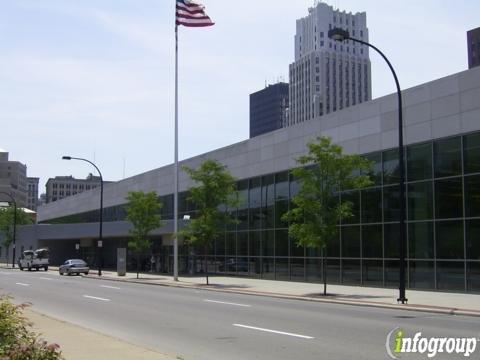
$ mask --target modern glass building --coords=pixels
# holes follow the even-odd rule
[[[315,249],[299,247],[288,237],[288,225],[281,218],[291,205],[291,200],[300,187],[289,171],[297,165],[295,159],[306,152],[306,144],[317,136],[329,136],[348,153],[361,153],[375,164],[371,175],[375,185],[362,190],[350,189],[340,193],[339,198],[354,203],[354,216],[339,223],[339,235],[327,245],[327,282],[354,285],[398,287],[399,202],[396,93],[286,128],[269,133],[183,161],[184,165],[196,168],[205,158],[213,158],[225,164],[238,181],[238,188],[242,201],[238,209],[231,209],[239,223],[226,227],[207,255],[209,272],[281,280],[319,282],[323,280],[321,254]],[[403,91],[405,120],[407,223],[407,287],[417,289],[480,292],[480,67],[460,73]],[[126,247],[129,223],[125,222],[125,196],[132,190],[157,191],[164,205],[161,213],[166,225],[154,232],[152,253],[158,257],[159,271],[172,272],[173,165],[169,165],[106,186],[104,196],[104,265],[115,267],[117,247]],[[95,261],[95,240],[98,235],[98,188],[38,208],[38,219],[42,224],[21,229],[18,246],[49,246],[53,254],[60,256],[74,255],[75,244],[79,242],[81,254]],[[182,246],[180,250],[180,272],[204,272],[202,261],[204,255],[201,249],[191,249]],[[187,191],[193,184],[185,173],[180,173],[179,222],[186,213],[194,216],[195,209],[187,200]]]

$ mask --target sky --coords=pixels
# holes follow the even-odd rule
[[[0,147],[8,151],[11,159],[27,164],[27,176],[40,177],[41,193],[48,178],[65,175],[84,178],[94,169],[85,162],[60,160],[63,155],[86,158],[96,163],[106,180],[119,180],[174,162],[174,71],[175,67],[174,0],[0,0]],[[315,0],[246,0],[234,3],[223,0],[203,0],[207,13],[216,24],[208,28],[179,28],[179,158],[184,159],[247,139],[249,135],[249,95],[279,80],[288,81],[288,65],[293,62],[296,19],[306,16]],[[391,61],[404,89],[467,69],[466,31],[480,26],[480,1],[476,0],[382,0],[327,0],[328,4],[348,12],[366,12],[371,43],[381,49]],[[373,99],[395,92],[394,82],[387,66],[379,56],[371,52]]]

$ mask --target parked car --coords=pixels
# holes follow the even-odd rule
[[[84,260],[78,259],[68,259],[70,260],[66,260],[64,264],[62,264],[59,268],[59,274],[62,275],[66,274],[69,275],[76,274],[78,275],[82,273],[86,275],[89,273],[89,268],[87,264]]]
[[[225,264],[221,264],[219,267],[219,271],[234,272],[238,271],[239,272],[248,272],[248,262],[242,259],[228,258],[230,259],[227,259]]]

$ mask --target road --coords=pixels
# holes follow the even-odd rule
[[[31,302],[33,310],[140,345],[189,359],[273,359],[388,359],[385,346],[387,334],[398,326],[411,337],[420,330],[425,337],[480,337],[480,318],[467,317],[314,302],[170,287],[148,285],[90,279],[79,276],[60,276],[54,271],[22,272],[18,270],[2,269],[0,273],[0,292],[12,294],[17,302]],[[417,357],[408,354],[401,357],[411,359],[427,359],[426,354]],[[466,358],[463,356],[440,356],[434,359]],[[479,348],[471,358],[480,358]]]

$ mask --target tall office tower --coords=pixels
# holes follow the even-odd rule
[[[37,206],[39,202],[38,188],[39,186],[39,178],[37,177],[27,177],[27,208],[31,210],[36,211],[37,210]]]
[[[295,62],[289,65],[289,97],[290,101],[288,125],[292,125],[360,103],[371,100],[371,69],[368,47],[351,41],[337,42],[328,38],[328,31],[333,28],[338,27],[348,30],[351,36],[368,42],[368,31],[365,12],[353,14],[344,11],[334,10],[332,6],[320,2],[310,9],[308,16],[297,20],[295,40]]]
[[[479,28],[473,29],[467,32],[468,59],[468,63],[469,69],[480,65],[480,26]]]
[[[285,124],[288,104],[289,85],[280,81],[278,84],[270,85],[264,89],[250,95],[250,138],[269,132],[282,128]]]
[[[27,184],[26,175],[27,169],[25,165],[17,161],[9,161],[9,154],[7,151],[0,149],[0,192],[5,192],[13,196],[16,202],[17,207],[25,207],[27,204]],[[0,201],[10,201],[8,196],[0,194]]]

